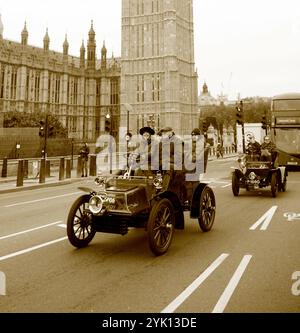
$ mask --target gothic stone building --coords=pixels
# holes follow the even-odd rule
[[[43,48],[28,45],[28,32],[25,24],[21,37],[21,43],[15,42],[3,38],[3,25],[0,23],[0,112],[10,111],[27,112],[38,112],[49,113],[57,115],[62,123],[68,130],[68,137],[83,140],[93,140],[105,131],[105,117],[110,114],[111,132],[116,135],[119,129],[120,115],[120,59],[107,59],[107,51],[104,44],[101,53],[101,59],[97,60],[96,51],[95,31],[92,24],[89,33],[86,57],[86,50],[83,41],[80,50],[80,57],[75,57],[68,54],[69,46],[66,35],[62,53],[50,51],[50,39],[47,30],[43,42]]]
[[[21,35],[21,44],[0,38],[0,111],[16,110],[22,112],[33,112],[38,110],[55,113],[69,130],[69,137],[93,139],[105,131],[105,115],[111,114],[112,132],[116,135],[120,126],[125,132],[127,128],[135,134],[141,126],[148,125],[157,129],[166,126],[172,126],[177,134],[186,134],[199,124],[197,74],[195,70],[194,50],[193,0],[122,0],[122,59],[106,59],[107,52],[104,46],[101,51],[101,59],[97,61],[96,52],[95,32],[91,26],[87,48],[87,58],[84,44],[80,50],[80,57],[73,57],[68,54],[68,43],[67,38],[63,45],[63,53],[54,52],[49,50],[50,38],[46,32],[43,48],[28,46],[28,33],[25,25]]]
[[[194,47],[193,0],[122,0],[122,50],[121,63],[122,69],[121,76],[121,114],[124,124],[128,113],[130,117],[130,127],[133,131],[143,125],[149,124],[155,127],[172,126],[177,134],[185,134],[190,133],[192,128],[197,127],[199,119],[198,102],[197,74],[195,70]],[[131,105],[129,114],[125,106],[127,104]]]

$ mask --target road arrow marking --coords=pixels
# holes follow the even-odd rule
[[[217,269],[229,255],[230,254],[223,254],[215,260],[194,282],[188,287],[172,302],[160,313],[173,313],[200,285]]]
[[[249,263],[252,258],[252,255],[246,255],[242,260],[236,271],[230,281],[219,300],[212,312],[213,313],[223,313],[232,296],[242,277]]]
[[[250,229],[251,230],[255,230],[261,225],[262,225],[260,229],[260,230],[264,231],[267,230],[268,227],[278,207],[279,206],[274,206],[264,214]]]

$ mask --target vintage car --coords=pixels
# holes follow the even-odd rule
[[[237,168],[233,168],[234,170],[232,173],[232,191],[234,196],[238,196],[240,192],[240,188],[244,188],[248,191],[259,190],[266,187],[270,187],[272,196],[276,198],[278,191],[285,192],[287,187],[287,179],[288,173],[285,167],[275,167],[274,162],[270,161],[261,161],[259,157],[255,158],[255,157],[244,154],[239,157],[238,162],[239,166]]]
[[[133,176],[130,167],[124,175],[116,175],[98,176],[95,181],[97,189],[79,188],[87,193],[78,198],[71,207],[67,220],[67,233],[70,243],[77,248],[84,248],[92,241],[96,232],[126,235],[130,228],[144,228],[147,233],[149,246],[153,253],[158,256],[167,252],[171,244],[175,229],[183,230],[185,226],[184,211],[190,211],[191,219],[197,219],[203,232],[210,231],[214,222],[216,210],[216,202],[214,193],[210,187],[203,183],[192,182],[192,195],[187,202],[183,196],[183,188],[185,179],[182,174],[175,175],[172,181],[168,181],[168,174],[159,171],[155,174],[144,176]]]

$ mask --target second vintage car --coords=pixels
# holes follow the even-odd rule
[[[287,188],[287,181],[288,173],[285,167],[276,167],[272,161],[260,161],[259,158],[255,159],[248,155],[245,154],[239,157],[238,162],[239,166],[235,168],[232,174],[232,191],[234,196],[238,196],[240,192],[240,188],[244,188],[248,191],[260,190],[264,188],[269,187],[271,192],[272,197],[276,197],[279,191],[285,192]]]

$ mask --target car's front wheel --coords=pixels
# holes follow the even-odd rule
[[[67,235],[70,242],[74,247],[78,248],[82,248],[87,246],[91,242],[94,237],[96,232],[94,228],[92,223],[93,217],[92,213],[88,210],[88,204],[90,199],[90,195],[83,195],[77,199],[71,207],[68,215],[67,224]]]
[[[168,250],[171,244],[174,233],[175,227],[175,215],[173,206],[169,199],[162,199],[154,203],[148,221],[147,227],[148,239],[150,248],[153,253],[158,256],[165,254]]]

